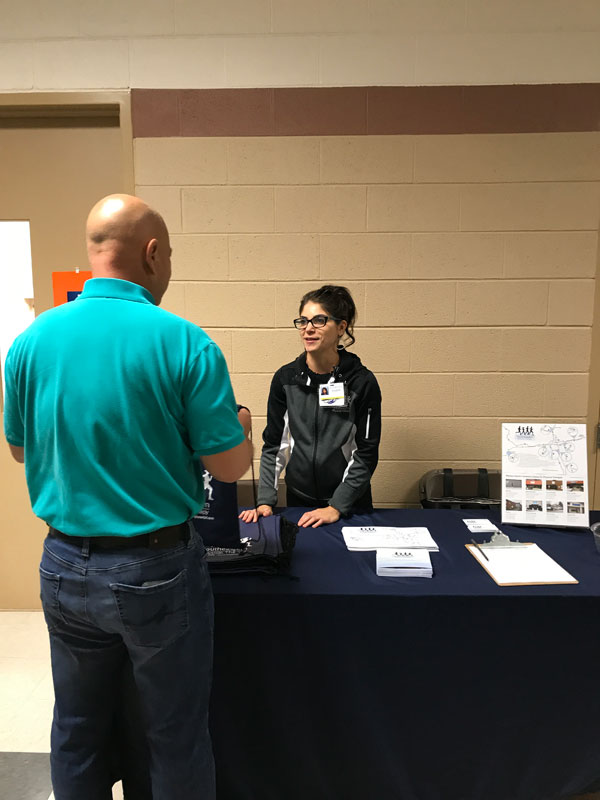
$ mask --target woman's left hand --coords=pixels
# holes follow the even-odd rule
[[[317,508],[313,510],[305,512],[298,521],[298,525],[301,527],[318,527],[322,525],[337,522],[340,518],[340,512],[332,506],[328,506],[323,508]]]

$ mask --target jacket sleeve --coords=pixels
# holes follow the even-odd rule
[[[341,482],[328,502],[343,515],[350,513],[353,505],[367,489],[378,462],[378,453],[381,434],[381,392],[375,376],[371,373],[357,401],[356,428],[354,446],[350,453],[348,464]]]
[[[277,506],[277,491],[280,474],[289,460],[291,440],[289,427],[286,396],[279,371],[272,378],[268,401],[267,414],[267,423],[263,433],[263,446],[260,464],[260,473],[257,497],[257,505]]]

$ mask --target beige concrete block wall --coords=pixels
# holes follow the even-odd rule
[[[165,214],[175,245],[174,281],[165,306],[206,326],[226,355],[239,394],[259,409],[275,362],[292,357],[295,334],[286,327],[302,290],[328,280],[348,283],[359,300],[358,351],[380,377],[387,398],[381,463],[376,478],[376,501],[391,505],[415,500],[416,479],[428,466],[443,466],[451,454],[462,464],[497,465],[494,432],[504,407],[485,393],[493,390],[504,375],[516,394],[505,398],[516,414],[580,414],[596,421],[598,389],[585,406],[591,317],[596,267],[597,226],[598,134],[463,135],[466,130],[598,130],[595,88],[567,84],[600,82],[600,4],[583,0],[540,3],[527,0],[305,0],[109,0],[101,5],[86,0],[4,2],[0,30],[0,92],[10,94],[105,89],[176,89],[268,87],[242,101],[249,118],[266,110],[271,87],[351,87],[352,100],[340,107],[346,122],[322,138],[302,136],[306,113],[327,116],[327,101],[291,94],[283,115],[289,138],[252,138],[181,139],[205,119],[190,98],[176,91],[150,114],[168,139],[136,140],[137,182],[145,197]],[[495,319],[465,307],[464,299],[477,293],[477,284],[512,281],[535,298],[535,320],[497,315],[493,293],[480,291]],[[31,592],[12,568],[12,553],[6,552],[5,605],[31,604]],[[18,522],[35,526],[20,485]],[[347,136],[366,133],[461,133],[457,136]],[[547,106],[541,116],[528,105],[532,87]],[[424,87],[422,105],[403,94],[404,87]],[[472,127],[444,128],[459,111]],[[511,84],[554,84],[522,88],[515,103]],[[59,249],[63,259],[75,238],[62,238]],[[560,127],[576,111],[576,127]],[[600,353],[598,324],[594,325],[594,348]],[[40,199],[47,181],[27,196]],[[388,111],[393,121],[413,124],[389,129]],[[4,495],[14,501],[9,473]],[[29,149],[49,162],[45,148]],[[390,103],[389,87],[401,89]],[[302,202],[320,204],[318,214]],[[407,397],[391,396],[401,386]],[[275,113],[272,133],[282,121]]]
[[[592,0],[558,0],[551,2],[475,0],[305,0],[111,0],[100,5],[89,0],[24,1],[3,4],[0,55],[0,91],[143,88],[196,88],[298,86],[403,86],[578,82],[598,81],[600,74],[600,6]]]
[[[358,309],[355,351],[376,374],[382,387],[384,420],[380,463],[374,479],[374,501],[381,507],[416,503],[418,478],[431,467],[498,467],[501,419],[586,421],[600,197],[600,132],[442,136],[363,136],[204,138],[156,138],[135,140],[135,168],[139,194],[157,206],[173,226],[173,284],[164,301],[167,307],[208,329],[227,354],[237,398],[253,410],[257,440],[264,424],[268,389],[273,371],[301,351],[299,340],[291,324],[303,291],[333,280],[350,287]]]

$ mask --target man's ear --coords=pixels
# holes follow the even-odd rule
[[[149,240],[145,248],[145,263],[149,272],[155,274],[157,270],[157,266],[156,262],[158,250],[158,240],[155,238]]]

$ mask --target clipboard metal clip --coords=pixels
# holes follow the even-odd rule
[[[508,535],[499,531],[495,531],[488,542],[481,543],[486,547],[496,547],[500,548],[515,547],[524,547],[528,545],[517,540],[514,541],[510,539]]]

